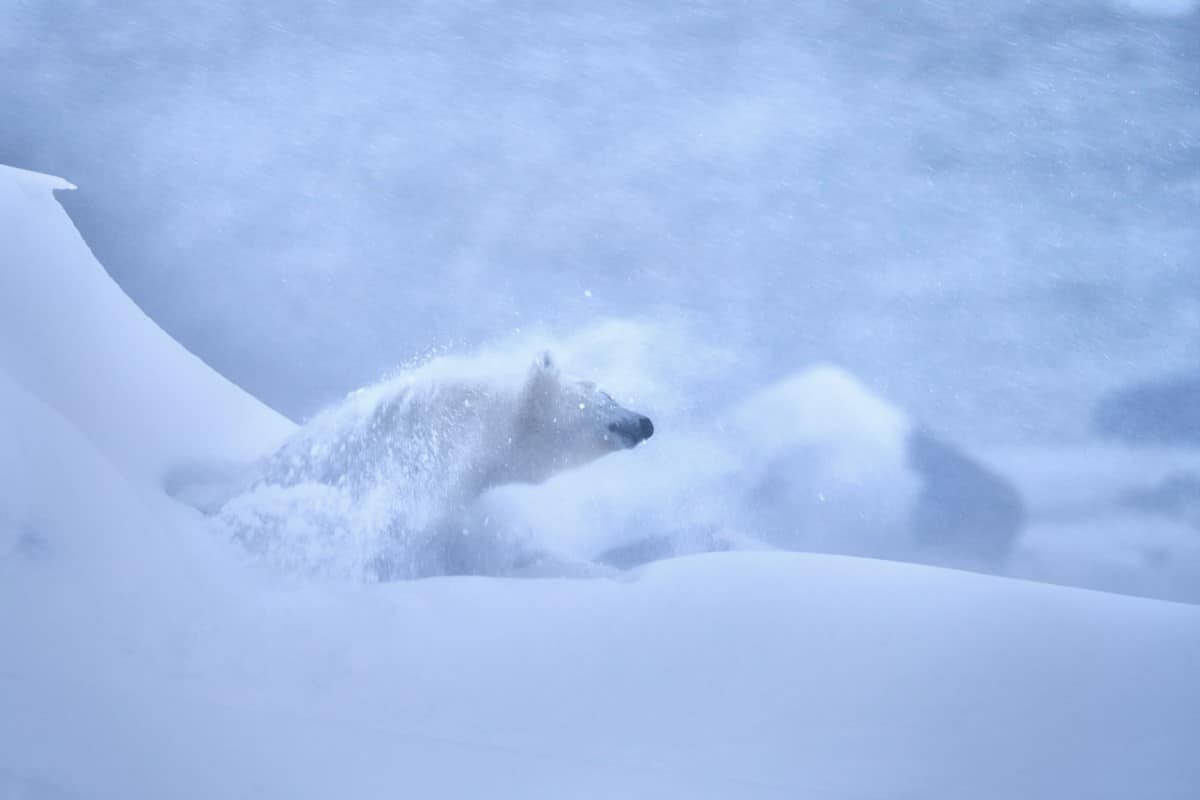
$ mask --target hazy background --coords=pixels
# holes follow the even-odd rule
[[[57,2],[0,0],[0,161],[65,176],[81,188],[61,198],[97,255],[129,294],[170,333],[232,379],[296,419],[422,352],[470,346],[537,326],[565,333],[607,317],[682,320],[701,350],[713,341],[742,354],[716,402],[818,359],[837,361],[936,429],[969,443],[1076,440],[1099,393],[1136,379],[1195,369],[1200,358],[1200,16],[1191,0],[994,2],[460,2],[394,3],[339,0]]]

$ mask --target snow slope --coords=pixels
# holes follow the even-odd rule
[[[7,172],[0,238],[9,242],[15,212],[28,232],[21,251],[40,266],[14,281],[4,263],[4,291],[0,402],[0,795],[27,798],[486,797],[1193,798],[1199,786],[1200,608],[866,559],[765,552],[720,554],[660,562],[624,581],[455,578],[367,586],[286,579],[262,573],[161,490],[157,472],[183,457],[243,458],[286,425],[175,348],[73,247],[47,181]],[[59,293],[80,303],[53,328],[27,313],[23,329],[11,319],[36,301],[54,309]],[[153,368],[147,376],[119,354],[139,354]],[[145,415],[142,426],[116,401],[124,396]],[[177,385],[190,392],[179,410],[168,401]],[[88,367],[84,354],[111,361],[110,371]],[[131,386],[159,394],[133,398]]]
[[[66,416],[121,469],[138,478],[161,480],[182,462],[256,457],[288,434],[293,425],[209,369],[148,319],[101,269],[52,192],[74,187],[66,181],[0,165],[0,266],[0,294],[6,299],[0,319],[0,369]]]

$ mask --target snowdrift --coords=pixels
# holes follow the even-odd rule
[[[117,466],[136,479],[163,482],[173,470],[208,461],[253,459],[278,443],[294,426],[221,377],[158,328],[109,278],[53,196],[53,191],[75,188],[63,180],[0,165],[0,298],[0,369],[65,416]]]
[[[290,426],[190,357],[120,296],[52,200],[53,180],[0,170],[3,263],[0,326],[0,629],[0,795],[36,798],[431,796],[545,797],[1087,798],[1192,798],[1199,784],[1200,608],[867,559],[768,552],[717,554],[659,562],[622,581],[449,578],[375,585],[331,584],[267,574],[206,528],[197,512],[165,495],[161,476],[185,459],[246,459],[265,449]]]

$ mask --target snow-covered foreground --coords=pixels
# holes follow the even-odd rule
[[[42,178],[0,168],[0,279],[4,284],[0,339],[0,761],[0,797],[445,797],[1192,798],[1200,787],[1200,688],[1200,608],[883,561],[773,552],[724,553],[662,561],[617,580],[448,578],[372,585],[321,582],[267,572],[163,491],[170,473],[207,458],[237,459],[272,448],[291,428],[175,345],[107,283]],[[108,300],[93,307],[81,285]]]
[[[6,769],[87,796],[130,797],[354,796],[643,797],[1192,797],[1200,775],[1195,759],[1200,612],[1195,609],[882,562],[802,555],[726,554],[662,562],[630,582],[443,579],[355,591],[274,588],[203,608],[156,594],[154,613],[140,612],[81,640],[80,609],[32,614],[24,623],[55,632],[18,636],[22,652],[8,663],[3,684]],[[159,615],[167,618],[155,632],[135,630]],[[52,601],[44,591],[26,596],[38,605]]]

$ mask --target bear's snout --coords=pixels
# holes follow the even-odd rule
[[[633,447],[652,436],[654,432],[653,422],[648,417],[641,415],[631,415],[630,417],[608,424],[608,430],[613,433],[618,434],[623,440],[627,447]]]

